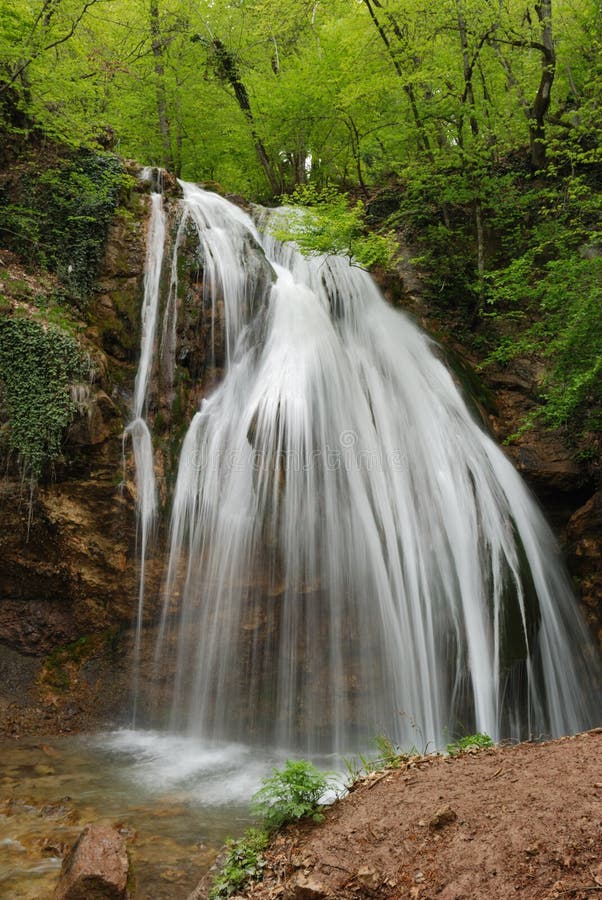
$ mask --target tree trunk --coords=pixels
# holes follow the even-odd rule
[[[417,130],[419,147],[424,151],[430,161],[434,161],[430,141],[419,112],[412,84],[403,83],[403,89],[408,98]],[[377,0],[363,0],[373,22],[385,46],[398,76],[405,82],[403,71],[386,32],[375,11],[375,7],[382,9],[381,3]],[[397,39],[401,43],[405,42],[402,33],[391,15],[387,13]]]
[[[531,162],[535,170],[544,170],[547,164],[545,134],[545,124],[546,116],[550,106],[552,86],[554,81],[556,60],[553,41],[552,22],[552,0],[539,0],[536,5],[536,11],[542,30],[542,68],[540,81],[533,105],[530,110],[529,122]]]
[[[482,203],[480,197],[476,197],[474,201],[475,228],[477,241],[477,263],[478,285],[478,303],[475,316],[476,321],[479,311],[483,308],[485,283],[484,279],[485,273],[485,252],[484,233],[482,209]]]
[[[282,178],[275,172],[263,143],[257,132],[256,125],[247,90],[240,77],[234,56],[218,38],[212,38],[211,45],[216,55],[218,73],[233,89],[237,102],[249,125],[257,156],[269,182],[272,192],[276,195],[283,192]]]
[[[150,22],[151,44],[154,61],[154,69],[156,77],[156,94],[158,121],[163,148],[162,165],[172,172],[174,167],[173,161],[169,120],[167,110],[167,96],[165,82],[164,49],[160,28],[158,0],[150,0]]]
[[[475,100],[472,79],[474,63],[470,61],[468,46],[466,22],[462,5],[461,0],[456,0],[457,19],[457,23],[462,53],[463,64],[464,90],[462,98],[462,103],[469,106],[469,117],[471,130],[473,137],[477,137],[479,133],[479,128],[475,113]]]

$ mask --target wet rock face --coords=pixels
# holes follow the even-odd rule
[[[95,287],[89,296],[81,332],[81,347],[90,359],[90,382],[75,387],[72,395],[78,411],[64,438],[62,456],[30,495],[29,483],[24,482],[14,460],[0,459],[5,475],[0,486],[0,643],[11,653],[12,680],[24,688],[16,691],[0,681],[0,708],[4,710],[1,727],[8,721],[8,733],[64,727],[52,719],[70,711],[75,699],[64,696],[69,680],[69,668],[80,660],[60,659],[60,671],[51,654],[87,635],[99,636],[90,653],[94,660],[106,656],[103,678],[117,667],[104,648],[114,652],[116,637],[131,625],[136,594],[135,531],[135,491],[130,477],[124,478],[122,433],[127,422],[139,348],[139,328],[148,197],[136,188],[127,202],[129,209],[113,221]],[[105,716],[107,703],[100,699],[90,703]],[[31,678],[29,659],[38,657],[37,676]],[[43,685],[45,668],[50,659],[52,677]],[[70,729],[75,716],[70,714],[64,726]],[[116,697],[113,683],[106,696]],[[84,681],[77,672],[71,681]]]
[[[135,498],[132,483],[123,477],[122,433],[130,415],[129,408],[139,349],[139,327],[145,253],[145,227],[149,198],[138,183],[111,225],[94,289],[88,298],[80,345],[90,359],[90,383],[76,386],[72,395],[79,412],[65,434],[62,457],[32,493],[12,460],[1,460],[8,473],[0,486],[0,642],[22,653],[40,656],[83,635],[130,625],[136,588],[135,543]]]
[[[76,400],[80,411],[66,434],[62,459],[55,464],[53,476],[38,485],[32,493],[16,469],[11,469],[0,490],[0,641],[27,654],[42,654],[81,635],[129,622],[131,615],[131,599],[135,594],[134,538],[134,498],[127,484],[122,484],[122,434],[125,414],[118,397],[111,398],[110,360],[102,358],[106,371],[100,374],[100,383],[83,388]]]
[[[29,524],[28,498],[23,496],[21,485],[13,482],[4,486],[4,495],[0,513],[0,547],[3,563],[0,573],[0,632],[4,643],[25,653],[39,655],[85,634],[129,622],[131,598],[135,592],[134,566],[130,547],[133,516],[131,499],[121,494],[109,479],[99,477],[70,480],[39,488],[33,500],[32,519]]]
[[[602,491],[598,491],[582,506],[574,513],[569,522],[567,530],[568,544],[568,559],[571,570],[579,579],[582,602],[586,617],[593,631],[597,633],[599,642],[602,647]]]
[[[602,492],[595,492],[596,465],[578,462],[574,447],[569,446],[566,435],[558,431],[547,431],[539,424],[507,445],[506,451],[516,467],[537,497],[547,518],[559,540],[582,612],[593,634],[602,648]],[[503,442],[515,431],[525,416],[534,408],[536,374],[527,370],[520,374],[493,372],[489,376],[498,401],[499,413],[492,421],[492,428],[499,441]]]
[[[125,840],[115,828],[102,825],[88,825],[83,831],[75,844],[64,860],[58,884],[54,896],[55,900],[125,900],[129,895],[127,888],[129,865]]]
[[[569,447],[565,436],[558,431],[545,430],[539,423],[507,444],[506,451],[518,470],[537,496],[543,506],[548,518],[559,531],[565,528],[571,515],[592,493],[591,479],[586,468],[576,460],[574,448]],[[491,418],[492,429],[500,442],[506,441],[519,427],[524,418],[536,409],[538,371],[535,367],[529,368],[525,363],[521,368],[517,363],[518,372],[495,369],[485,370],[486,378],[494,391],[498,407],[497,415]]]

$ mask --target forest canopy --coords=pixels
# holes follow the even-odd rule
[[[568,160],[595,153],[593,135],[600,128],[600,7],[594,0],[505,0],[496,4],[479,0],[448,0],[436,5],[419,0],[101,0],[0,0],[0,95],[63,141],[111,144],[120,154],[169,168],[188,179],[217,181],[229,190],[256,197],[284,192],[307,180],[370,185],[393,173],[402,175],[411,165],[469,167],[477,180],[483,166],[526,144],[532,167],[545,168],[551,142],[563,142]]]
[[[392,188],[393,197],[381,203],[384,233],[402,227],[428,270],[427,288],[441,305],[460,309],[470,327],[491,317],[526,320],[495,352],[498,361],[530,350],[548,355],[543,412],[551,425],[573,423],[586,430],[599,425],[602,325],[600,321],[600,182],[602,178],[602,10],[597,0],[447,0],[435,5],[424,0],[19,0],[0,0],[0,109],[5,133],[25,136],[34,128],[75,148],[103,149],[167,168],[185,179],[211,183],[254,200],[269,201],[308,185],[317,192],[335,187],[358,200]]]

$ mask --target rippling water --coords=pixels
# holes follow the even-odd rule
[[[96,736],[29,738],[0,745],[0,897],[45,900],[52,895],[64,854],[86,824],[93,821],[121,826],[127,837],[137,883],[137,899],[185,898],[211,864],[226,837],[239,835],[249,824],[248,801],[271,766],[282,762],[239,744],[213,744],[147,731],[124,730]]]

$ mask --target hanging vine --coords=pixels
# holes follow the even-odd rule
[[[41,477],[46,467],[60,456],[64,430],[72,420],[77,408],[70,392],[70,385],[85,376],[85,360],[75,337],[55,326],[42,324],[23,318],[6,318],[0,320],[0,399],[8,425],[8,449],[16,452],[26,474],[35,481]]]

